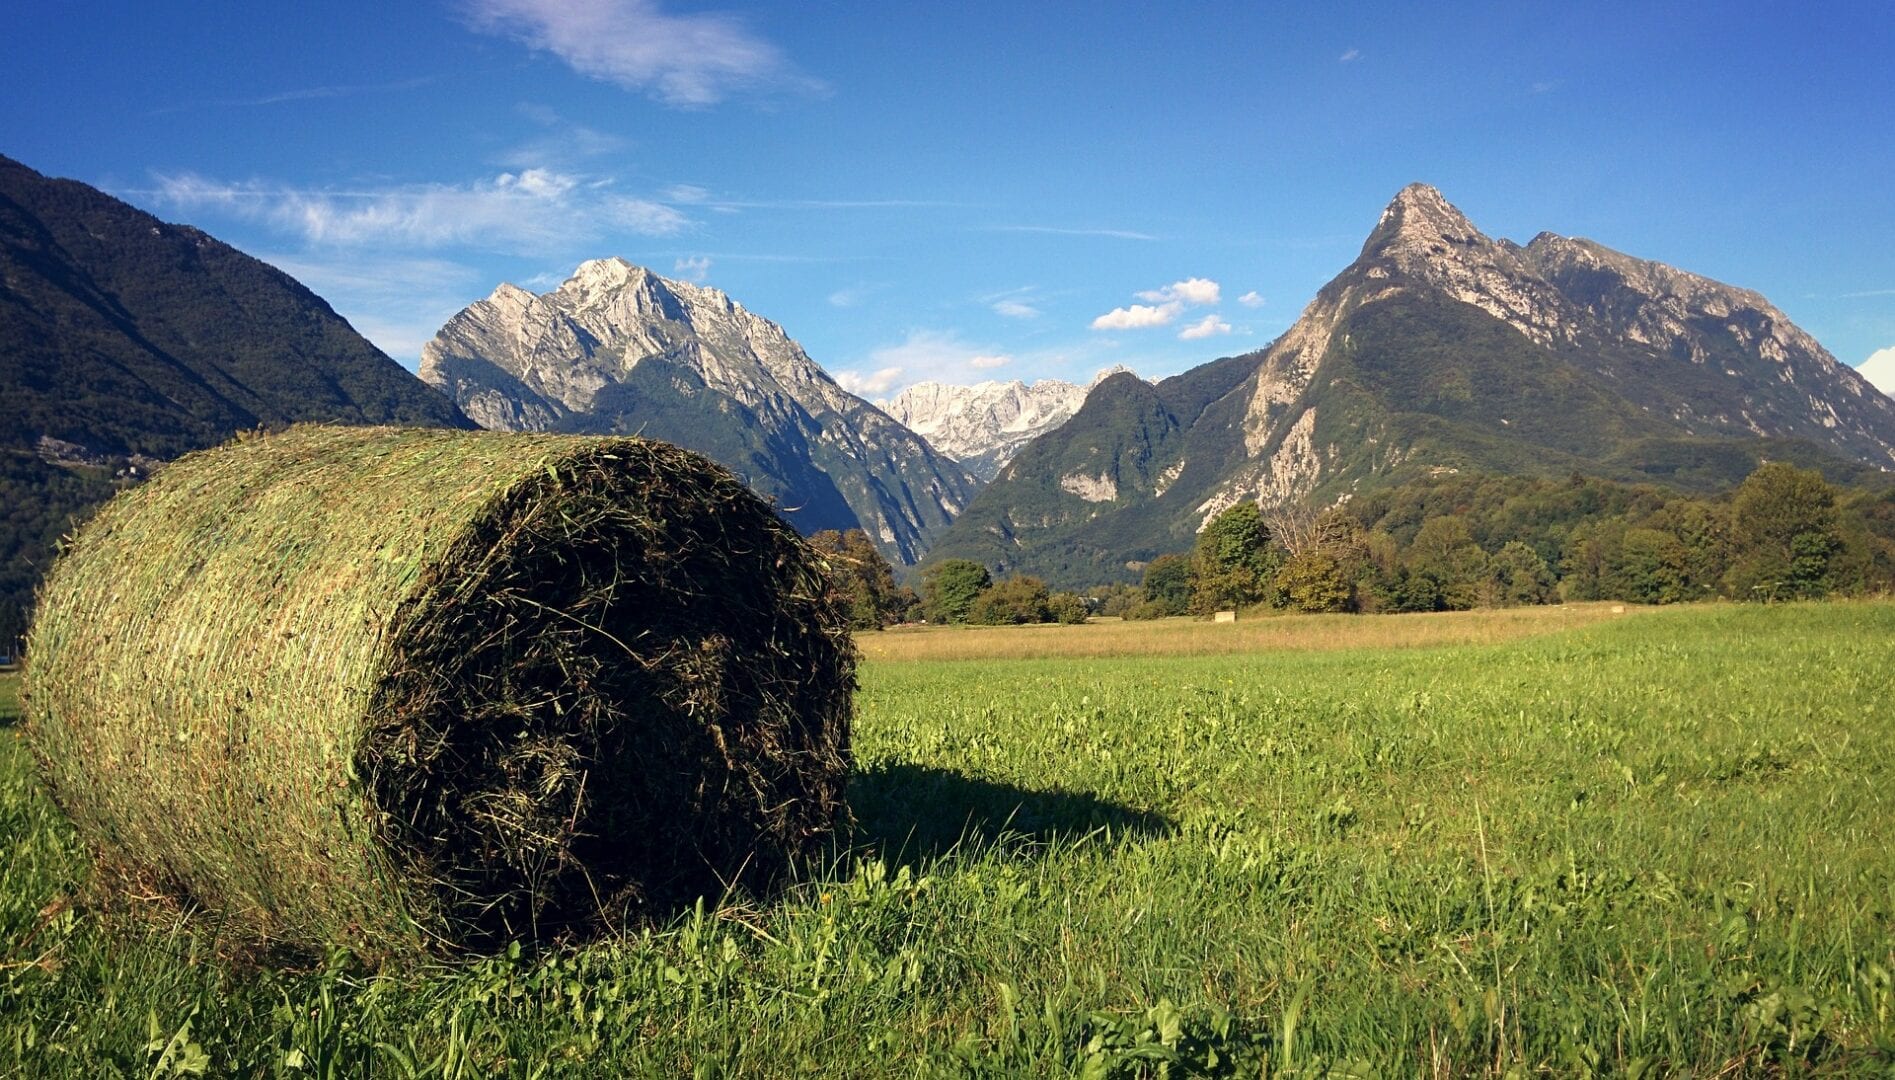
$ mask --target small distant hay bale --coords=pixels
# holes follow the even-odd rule
[[[341,944],[367,957],[486,948],[514,939],[579,939],[658,916],[739,883],[761,885],[823,848],[842,815],[855,661],[845,618],[826,598],[818,559],[788,525],[721,467],[664,443],[633,439],[304,426],[189,456],[108,505],[73,541],[45,583],[31,635],[25,691],[31,741],[51,790],[95,855],[105,888],[148,890],[219,914],[238,940],[310,951]]]
[[[1213,621],[1216,623],[1234,623],[1237,619],[1237,613],[1233,610],[1216,611],[1213,615]]]

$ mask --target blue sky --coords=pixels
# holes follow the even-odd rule
[[[1489,234],[1524,241],[1543,229],[1580,236],[1763,292],[1848,364],[1876,356],[1895,388],[1895,85],[1895,10],[1886,4],[1451,5],[684,3],[677,0],[488,0],[355,4],[81,4],[42,0],[13,10],[0,52],[0,151],[46,173],[88,181],[169,220],[192,223],[295,274],[405,365],[452,313],[508,280],[543,292],[585,259],[617,254],[666,275],[711,283],[787,329],[826,368],[872,397],[921,379],[1084,378],[1113,363],[1157,376],[1267,344],[1356,252],[1384,204],[1408,181],[1433,183]]]

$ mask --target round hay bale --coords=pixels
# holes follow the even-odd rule
[[[737,883],[762,884],[823,847],[842,813],[855,659],[844,616],[826,599],[819,560],[786,523],[721,467],[667,444],[638,439],[303,426],[188,456],[106,506],[73,540],[44,585],[31,635],[25,693],[30,739],[50,788],[96,856],[103,884],[147,890],[221,914],[226,926],[252,941],[316,949],[339,943],[370,957],[589,935],[668,912]]]

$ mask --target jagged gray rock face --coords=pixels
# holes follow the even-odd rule
[[[1184,550],[1207,519],[1240,501],[1329,503],[1414,477],[1462,470],[1556,476],[1577,472],[1632,482],[1656,481],[1704,491],[1735,483],[1760,460],[1785,457],[1849,469],[1895,469],[1895,404],[1756,293],[1580,240],[1544,232],[1525,246],[1488,237],[1430,186],[1404,188],[1383,211],[1357,258],[1319,291],[1288,331],[1261,352],[1221,359],[1159,382],[1149,393],[1103,383],[1069,421],[1020,450],[936,545],[936,557],[965,557],[1069,587],[1116,576],[1161,552]]]
[[[836,384],[778,325],[750,312],[716,289],[664,278],[614,257],[586,262],[561,286],[540,296],[507,283],[459,313],[423,349],[419,375],[456,401],[475,422],[492,429],[647,435],[697,450],[732,469],[779,507],[802,530],[862,528],[893,562],[912,565],[971,498],[977,483],[915,433]]]
[[[1022,381],[984,381],[970,386],[921,381],[887,401],[877,403],[892,417],[925,438],[937,450],[953,458],[980,480],[992,480],[1023,446],[1064,423],[1079,409],[1091,388],[1110,375],[1129,370],[1120,366],[1100,372],[1087,387],[1052,378],[1028,384]]]
[[[1383,212],[1356,262],[1322,289],[1291,329],[1267,350],[1253,384],[1243,421],[1247,461],[1231,471],[1201,506],[1206,517],[1249,497],[1271,502],[1305,496],[1325,481],[1324,459],[1340,455],[1311,441],[1316,416],[1309,392],[1350,316],[1377,303],[1421,295],[1465,304],[1508,326],[1561,362],[1597,375],[1605,389],[1690,436],[1742,435],[1803,439],[1884,468],[1895,466],[1895,403],[1831,354],[1758,293],[1623,254],[1591,241],[1543,232],[1526,246],[1488,238],[1432,187],[1415,183],[1402,190]]]

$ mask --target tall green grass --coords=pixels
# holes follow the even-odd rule
[[[11,732],[0,742],[0,1074],[437,1076],[938,1074],[1049,1076],[1885,1073],[1895,1060],[1895,604],[1675,609],[1504,645],[1160,658],[872,663],[863,670],[853,842],[777,898],[714,898],[658,931],[580,952],[506,956],[445,968],[365,976],[344,956],[298,973],[238,968],[216,958],[213,934],[146,920],[127,930],[76,902],[83,865]]]

